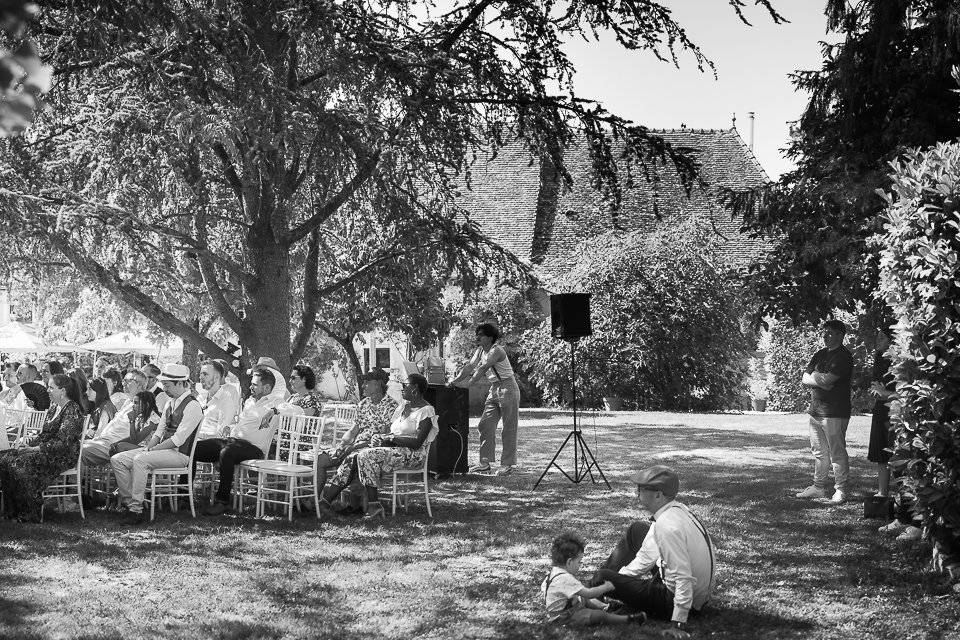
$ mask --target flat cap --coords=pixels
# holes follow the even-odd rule
[[[640,470],[630,476],[630,480],[640,488],[657,491],[658,490],[668,497],[675,497],[679,491],[679,477],[677,473],[667,466],[657,465]]]

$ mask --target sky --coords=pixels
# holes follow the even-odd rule
[[[749,112],[755,112],[754,154],[773,180],[793,166],[781,153],[789,138],[789,123],[799,118],[807,101],[806,93],[796,92],[788,76],[795,70],[820,69],[822,57],[820,41],[829,39],[825,31],[824,0],[773,0],[774,7],[791,23],[776,25],[761,8],[749,7],[746,14],[753,27],[742,24],[726,0],[664,0],[689,37],[716,66],[717,79],[710,71],[700,72],[692,54],[680,53],[678,68],[643,51],[627,51],[613,41],[590,42],[572,41],[565,47],[576,68],[575,89],[580,97],[597,99],[611,112],[648,127],[663,128],[729,129],[735,112],[737,129],[749,144]]]

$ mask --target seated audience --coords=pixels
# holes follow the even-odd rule
[[[157,380],[161,370],[155,365],[151,363],[147,363],[141,367],[141,371],[147,379],[147,386],[146,390],[152,392],[155,397],[158,409],[162,412],[170,398],[164,391],[164,386]]]
[[[345,457],[361,449],[369,447],[373,436],[389,433],[390,425],[398,403],[386,393],[389,376],[383,369],[376,368],[362,376],[362,388],[364,396],[357,405],[356,419],[353,427],[344,434],[339,444],[332,451],[321,451],[317,458],[318,478],[318,487],[323,487],[326,482],[329,469],[341,465],[344,461]]]
[[[311,416],[319,415],[323,403],[322,399],[316,389],[316,375],[310,366],[302,364],[294,366],[290,374],[290,388],[292,392],[288,400],[289,403],[300,407],[304,410],[304,415]]]
[[[552,568],[541,585],[541,593],[550,622],[578,627],[607,624],[624,624],[630,622],[642,624],[646,621],[646,615],[642,613],[626,616],[607,612],[608,605],[595,599],[615,589],[609,581],[592,588],[585,587],[576,576],[580,568],[585,548],[585,542],[575,534],[569,532],[560,535],[553,541],[551,549]]]
[[[112,448],[116,443],[133,438],[135,425],[132,414],[135,410],[135,399],[143,390],[147,380],[140,371],[132,370],[125,375],[126,399],[110,422],[96,431],[91,439],[84,441],[82,445],[82,460],[85,465],[97,466],[108,464],[111,456],[118,452]]]
[[[145,448],[121,452],[111,457],[111,465],[114,471],[121,500],[128,510],[127,524],[142,524],[148,519],[143,509],[147,479],[150,471],[157,468],[180,467],[188,465],[192,448],[203,414],[200,404],[190,392],[189,368],[181,364],[166,364],[157,379],[170,399],[163,410],[160,425],[147,442]]]
[[[147,391],[141,391],[136,394],[129,416],[127,436],[111,444],[109,451],[110,457],[122,452],[140,448],[146,440],[154,434],[160,422],[161,417],[156,405],[154,395]]]
[[[80,404],[86,414],[90,414],[92,411],[92,405],[88,399],[87,394],[89,383],[84,371],[78,367],[68,370],[67,374],[74,379],[78,387],[81,401]]]
[[[75,466],[79,455],[84,417],[79,404],[79,391],[71,377],[61,374],[52,376],[48,389],[48,394],[53,403],[42,431],[23,448],[0,451],[0,488],[3,492],[6,515],[17,518],[22,521],[39,521],[43,502],[42,493],[63,472]]]
[[[322,509],[329,509],[332,500],[342,492],[354,478],[358,478],[364,487],[365,516],[370,517],[383,516],[384,512],[378,494],[382,474],[401,468],[414,468],[423,464],[428,452],[429,443],[436,435],[439,429],[434,408],[424,400],[423,395],[428,387],[426,379],[421,374],[411,374],[402,391],[403,404],[398,407],[393,416],[389,434],[372,436],[369,448],[360,449],[346,457],[328,486],[323,489],[320,504]]]
[[[106,370],[112,365],[106,356],[99,356],[95,361],[92,367],[92,378],[104,377]]]
[[[21,365],[18,369],[17,374],[18,381],[23,392],[26,398],[28,407],[38,410],[47,411],[50,407],[50,398],[45,384],[41,384],[36,381],[38,375],[36,366],[29,363]],[[62,371],[57,375],[63,375]],[[77,405],[82,406],[79,401]]]
[[[275,381],[275,386],[271,394],[276,397],[281,401],[285,401],[289,396],[287,389],[287,383],[280,371],[278,366],[273,358],[267,357],[260,357],[257,362],[254,368],[268,369],[273,374]]]
[[[228,437],[231,425],[235,422],[239,409],[238,399],[225,383],[226,371],[222,361],[214,360],[207,360],[201,366],[199,375],[201,388],[201,393],[198,398],[204,411],[204,416],[198,437],[202,440],[213,438],[223,438]]]
[[[245,460],[265,458],[269,451],[278,422],[277,415],[302,415],[302,408],[280,401],[272,392],[275,379],[269,369],[257,367],[253,370],[250,386],[251,393],[230,432],[228,438],[212,438],[198,442],[195,457],[197,462],[219,462],[219,484],[213,503],[204,511],[204,515],[219,515],[228,508],[229,498],[233,483],[236,465]]]
[[[117,408],[109,396],[107,382],[102,378],[95,378],[91,382],[87,392],[87,399],[90,404],[90,420],[88,428],[91,433],[96,433],[102,430],[114,418],[117,413]]]
[[[127,397],[124,391],[122,380],[123,376],[119,369],[115,367],[109,367],[103,372],[103,377],[107,385],[110,398],[114,405],[118,408],[127,401]]]
[[[595,574],[592,582],[594,586],[607,582],[613,583],[614,589],[609,595],[623,602],[626,607],[644,612],[651,618],[670,621],[672,626],[668,634],[677,638],[689,637],[685,627],[690,612],[697,612],[709,601],[715,582],[715,549],[703,524],[686,506],[675,499],[679,490],[679,476],[667,466],[653,466],[637,472],[629,479],[637,485],[637,496],[642,507],[651,514],[653,522],[639,521],[633,522],[606,561]]]

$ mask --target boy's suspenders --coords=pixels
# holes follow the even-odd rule
[[[502,381],[502,377],[496,369],[496,363],[493,363],[490,368],[496,376],[498,381]],[[478,360],[482,359],[482,352],[478,346],[477,353],[481,356]],[[491,351],[497,347],[495,346],[491,347]],[[506,353],[505,356],[506,358]]]
[[[566,571],[560,570],[555,573],[548,574],[545,585],[544,589],[545,607],[547,604],[547,598],[549,591],[550,585],[554,579],[562,573],[567,573]],[[572,604],[570,598],[567,598],[564,610],[571,608]]]

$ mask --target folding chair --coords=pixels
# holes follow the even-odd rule
[[[429,450],[436,437],[436,431],[429,437],[425,447],[425,455],[423,464],[419,467],[406,469],[397,469],[393,471],[391,496],[392,508],[391,515],[396,515],[398,502],[407,512],[408,508],[408,497],[412,495],[418,495],[422,493],[425,499],[426,509],[429,517],[433,518],[431,509],[430,498],[428,469],[429,461]]]
[[[308,465],[291,462],[299,459],[300,451],[311,450],[315,447],[315,439],[311,437],[305,438],[301,444],[300,433],[309,417],[303,416],[281,416],[280,423],[277,434],[277,445],[274,460],[248,460],[241,463],[240,467],[243,472],[255,472],[257,477],[255,517],[263,517],[265,504],[277,504],[285,506],[288,514],[288,520],[292,520],[294,503],[302,499],[313,499],[317,517],[320,518],[319,503],[316,487],[316,470],[313,464]],[[245,483],[241,480],[240,491],[244,490]],[[242,493],[240,499],[242,504]]]
[[[330,429],[329,433],[324,434],[326,440],[328,437],[330,442],[335,444],[343,434],[349,431],[354,425],[356,421],[357,405],[352,403],[338,402],[328,402],[323,405],[320,415],[329,418],[325,425],[325,429]]]
[[[184,467],[174,467],[158,468],[151,471],[148,477],[150,481],[149,489],[150,497],[150,521],[154,520],[157,499],[168,498],[170,502],[171,510],[176,512],[177,508],[176,500],[183,496],[188,498],[192,517],[196,517],[193,486],[194,477],[193,468],[193,461],[198,438],[194,437],[191,447],[189,459]],[[186,484],[180,481],[180,476],[187,476]],[[185,494],[181,489],[187,489]]]
[[[43,501],[55,497],[62,506],[64,497],[76,497],[79,507],[81,518],[85,520],[85,516],[81,494],[82,478],[82,445],[78,454],[76,466],[61,473],[57,480],[46,488],[42,494]],[[85,416],[81,433],[85,433],[89,423],[89,416]],[[44,505],[41,505],[41,522],[43,518]]]
[[[16,436],[12,443],[14,447],[20,447],[25,446],[29,439],[39,435],[43,428],[46,418],[47,412],[30,409],[7,409],[8,437],[11,432],[11,429],[16,428]]]

